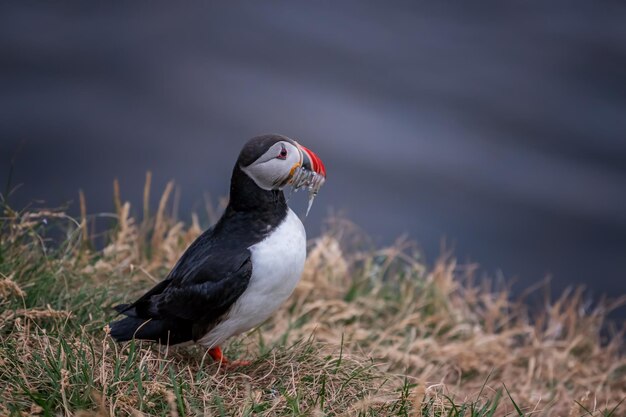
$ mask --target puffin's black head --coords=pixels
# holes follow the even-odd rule
[[[239,156],[237,163],[239,167],[246,175],[252,179],[257,186],[264,190],[279,190],[289,183],[298,167],[302,167],[325,177],[326,173],[323,163],[313,152],[288,137],[273,134],[254,137],[246,143]]]

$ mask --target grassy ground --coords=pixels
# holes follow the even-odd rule
[[[566,292],[555,302],[545,301],[543,308],[530,310],[524,302],[511,300],[506,286],[475,280],[475,266],[458,266],[451,257],[443,257],[431,268],[425,267],[411,245],[401,241],[389,248],[374,249],[346,222],[334,221],[326,234],[312,241],[302,282],[288,302],[263,327],[233,340],[225,349],[229,356],[253,361],[251,366],[224,372],[198,347],[164,349],[145,343],[115,344],[107,334],[106,324],[113,316],[111,305],[134,297],[161,279],[187,245],[201,232],[197,219],[187,226],[167,216],[169,185],[153,217],[144,206],[144,220],[139,222],[115,192],[116,212],[106,236],[91,236],[83,202],[83,219],[73,220],[61,212],[39,210],[17,213],[5,208],[0,231],[0,415],[139,415],[294,416],[358,415],[367,416],[626,416],[626,360],[623,328],[601,333],[607,312],[625,297],[590,308],[579,290]],[[92,250],[94,240],[107,241],[103,250]]]

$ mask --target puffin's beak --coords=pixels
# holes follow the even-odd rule
[[[309,171],[314,172],[326,178],[326,170],[324,165],[320,158],[313,152],[307,148],[302,145],[297,144],[300,150],[302,155],[302,159],[301,166]]]
[[[308,215],[314,199],[322,185],[324,184],[326,177],[326,170],[324,165],[320,158],[312,151],[296,142],[301,155],[300,161],[294,165],[291,171],[289,182],[296,191],[301,188],[308,189],[309,201],[305,216]]]

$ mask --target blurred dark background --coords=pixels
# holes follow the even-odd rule
[[[3,195],[13,159],[13,185],[22,184],[10,197],[10,204],[17,208],[39,198],[49,207],[76,200],[79,187],[85,191],[89,212],[112,211],[112,179],[120,179],[123,197],[139,203],[146,170],[153,170],[155,194],[171,178],[181,187],[180,213],[183,219],[203,207],[203,193],[227,195],[230,170],[245,139],[271,131],[296,138],[322,156],[330,176],[305,224],[314,236],[331,210],[345,213],[380,244],[390,243],[402,233],[419,242],[430,262],[437,256],[444,237],[460,259],[478,261],[486,275],[516,278],[518,290],[551,275],[555,290],[584,282],[596,298],[603,292],[614,296],[626,293],[626,7],[623,2],[497,1],[453,5],[440,2],[256,2],[248,4],[149,2],[23,2],[3,2],[0,6],[0,180]],[[304,196],[295,195],[302,213]]]

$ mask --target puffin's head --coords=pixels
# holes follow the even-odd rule
[[[299,168],[312,172],[325,178],[326,172],[324,165],[317,155],[311,151],[290,138],[280,135],[264,135],[255,137],[248,141],[239,155],[238,164],[242,171],[252,179],[257,186],[265,190],[279,190],[290,183]]]

